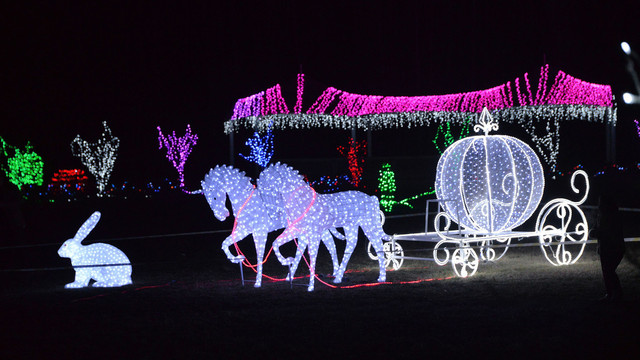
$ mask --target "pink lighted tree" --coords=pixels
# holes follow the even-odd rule
[[[191,131],[190,125],[187,125],[186,134],[182,137],[177,137],[174,130],[171,135],[164,136],[159,125],[157,128],[159,132],[159,149],[163,149],[163,145],[167,150],[167,159],[171,162],[178,173],[178,178],[180,183],[180,187],[184,188],[184,166],[192,150],[192,147],[196,145],[198,139],[197,134],[192,134]]]

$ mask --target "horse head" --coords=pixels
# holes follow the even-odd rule
[[[231,179],[233,168],[224,166],[216,166],[215,168],[210,170],[209,172],[201,182],[202,192],[216,218],[221,221],[224,221],[230,214],[226,204],[227,193],[231,190],[233,190],[228,188],[233,186],[229,180]]]

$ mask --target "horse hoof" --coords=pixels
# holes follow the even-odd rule
[[[243,256],[238,256],[234,257],[228,258],[231,262],[236,264],[241,262],[244,261],[245,257]]]

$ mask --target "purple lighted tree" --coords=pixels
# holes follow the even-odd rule
[[[187,125],[186,134],[182,137],[177,137],[174,130],[172,134],[165,137],[162,132],[159,126],[157,128],[159,132],[159,149],[163,149],[163,145],[167,150],[167,159],[172,162],[173,166],[178,172],[178,176],[181,188],[184,188],[184,166],[192,150],[192,146],[196,144],[198,139],[197,134],[192,134],[191,131],[190,125]]]

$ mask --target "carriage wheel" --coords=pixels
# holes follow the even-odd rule
[[[463,245],[463,246],[455,250],[451,259],[454,270],[457,276],[464,278],[472,276],[475,274],[478,268],[479,261],[478,256],[475,250],[471,248],[467,245]]]
[[[536,229],[538,234],[541,249],[547,260],[552,264],[556,266],[574,264],[581,256],[584,250],[588,236],[588,224],[585,216],[581,209],[572,203],[567,201],[552,201],[544,207],[538,218]],[[575,212],[579,216],[574,216]]]
[[[571,188],[576,193],[580,193],[575,184],[575,179],[578,175],[583,177],[585,182],[585,192],[582,198],[578,201],[572,201],[562,198],[552,200],[543,207],[538,216],[536,223],[536,231],[538,234],[541,249],[548,261],[554,265],[567,265],[575,263],[581,256],[584,250],[588,237],[588,224],[585,216],[579,205],[583,204],[586,199],[589,192],[589,183],[587,174],[582,170],[578,170],[571,176]]]
[[[404,261],[403,256],[404,258],[404,253],[403,249],[400,244],[391,242],[385,242],[383,246],[384,251],[385,255],[385,267],[391,266],[394,270],[398,270],[402,265]]]
[[[383,250],[385,254],[385,267],[389,267],[391,265],[394,270],[398,270],[402,265],[405,260],[401,258],[405,255],[403,249],[399,243],[395,243],[395,249],[393,246],[393,242],[389,241],[383,243]],[[370,241],[368,247],[367,253],[372,260],[378,260],[378,257]],[[399,259],[396,257],[402,257]]]

